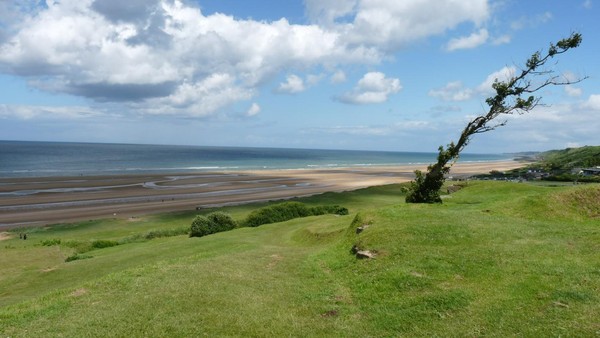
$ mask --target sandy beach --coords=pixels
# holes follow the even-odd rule
[[[389,167],[366,167],[302,170],[273,170],[236,172],[232,171],[207,173],[103,176],[28,178],[10,178],[0,179],[0,228],[42,225],[105,218],[130,218],[152,213],[189,210],[211,207],[260,201],[277,200],[329,192],[347,191],[372,186],[406,182],[413,178],[415,169],[425,170],[426,165],[405,165]],[[498,161],[496,162],[458,163],[452,169],[450,176],[465,176],[497,170],[501,171],[524,166],[517,161]]]

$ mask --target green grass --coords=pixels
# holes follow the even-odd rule
[[[199,238],[182,235],[130,242],[85,252],[90,258],[64,262],[75,250],[63,244],[72,241],[119,241],[155,230],[176,229],[189,225],[196,213],[183,213],[144,217],[134,221],[108,220],[54,226],[30,232],[27,242],[14,238],[0,242],[0,336],[20,337],[59,336],[303,336],[307,337],[472,336],[598,336],[600,332],[600,221],[597,185],[556,187],[497,182],[472,182],[464,189],[444,199],[444,205],[406,205],[397,185],[297,199],[309,205],[339,204],[350,209],[350,215],[309,217],[253,228],[243,228]],[[357,260],[349,251],[355,243],[378,254],[373,260]],[[264,203],[222,209],[239,220]],[[371,226],[358,235],[351,224],[356,215]],[[42,241],[60,240],[60,245],[42,246]]]
[[[591,167],[600,165],[600,146],[582,146],[584,147],[573,148],[569,148],[561,150],[552,150],[538,154],[538,157],[542,158],[542,165],[552,169],[570,169],[576,167]]]

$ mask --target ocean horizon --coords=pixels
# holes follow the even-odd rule
[[[0,141],[0,177],[6,178],[64,176],[84,176],[162,173],[186,173],[219,171],[306,169],[387,166],[415,164],[428,164],[435,161],[438,153],[430,152],[408,152],[277,148],[235,147],[127,144],[59,142],[27,141]],[[461,155],[460,162],[486,162],[514,159],[511,154],[472,154],[466,153]]]

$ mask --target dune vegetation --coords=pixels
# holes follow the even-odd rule
[[[600,331],[600,234],[599,185],[557,186],[485,181],[468,183],[462,190],[443,196],[444,204],[404,204],[403,185],[390,185],[342,193],[329,193],[297,200],[309,206],[338,205],[348,208],[349,215],[324,214],[253,227],[244,227],[201,237],[189,237],[188,232],[197,211],[134,218],[100,220],[27,229],[28,240],[21,240],[17,231],[4,233],[0,242],[0,337],[228,336],[377,337],[402,336],[596,336]],[[231,215],[238,223],[267,203],[203,210],[203,214],[219,211]],[[358,259],[351,248],[371,251],[375,258]],[[85,259],[66,259],[78,254]]]

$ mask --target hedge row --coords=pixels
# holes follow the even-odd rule
[[[258,209],[249,214],[244,222],[244,226],[255,227],[265,224],[287,221],[296,218],[329,214],[348,215],[348,209],[337,205],[329,206],[323,206],[311,207],[299,202],[283,202],[285,203],[276,204]]]

